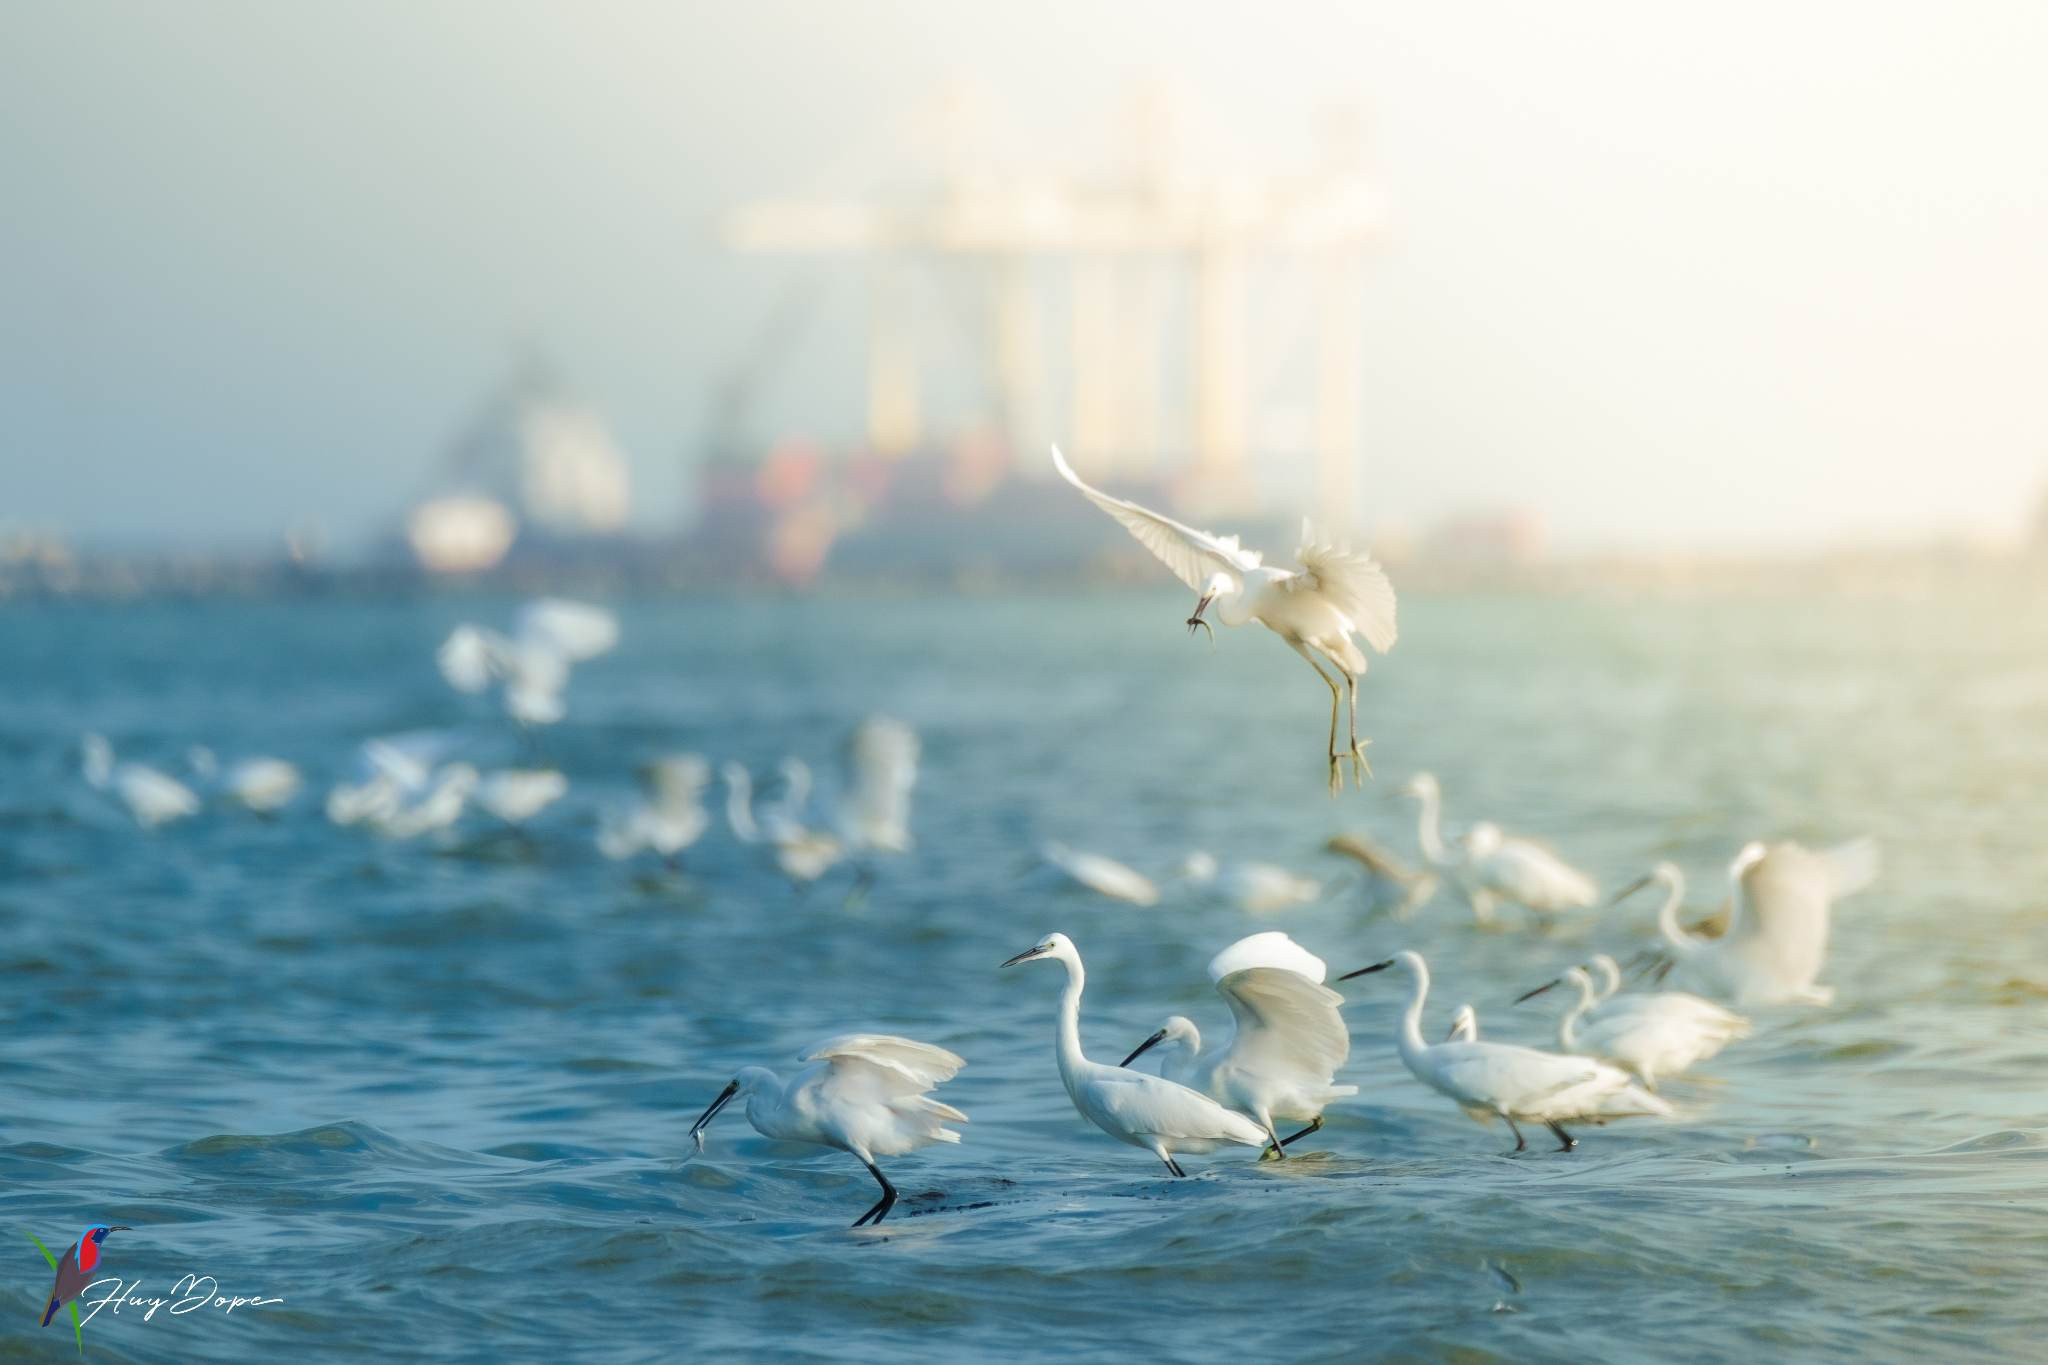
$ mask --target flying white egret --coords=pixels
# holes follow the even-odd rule
[[[1397,1034],[1397,1049],[1404,1064],[1416,1078],[1457,1104],[1468,1116],[1483,1123],[1490,1117],[1502,1117],[1516,1136],[1516,1152],[1527,1149],[1516,1120],[1543,1122],[1558,1139],[1562,1151],[1576,1146],[1576,1141],[1561,1125],[1566,1121],[1650,1115],[1672,1117],[1674,1109],[1621,1069],[1595,1059],[1563,1056],[1534,1049],[1475,1040],[1425,1044],[1420,1023],[1431,980],[1423,957],[1405,949],[1386,960],[1344,975],[1342,981],[1399,965],[1409,972],[1415,989]]]
[[[1077,1022],[1086,976],[1076,947],[1064,934],[1054,933],[999,965],[1005,968],[1034,960],[1054,960],[1063,963],[1067,977],[1057,1016],[1056,1057],[1062,1080],[1077,1111],[1114,1139],[1153,1152],[1176,1178],[1186,1174],[1175,1159],[1176,1152],[1207,1153],[1223,1142],[1262,1148],[1268,1140],[1267,1132],[1256,1123],[1196,1090],[1160,1076],[1094,1063],[1083,1054]]]
[[[1817,853],[1789,840],[1767,845],[1753,841],[1736,856],[1729,869],[1732,895],[1727,932],[1716,940],[1688,935],[1677,919],[1684,892],[1684,877],[1676,866],[1665,861],[1613,898],[1617,901],[1652,883],[1662,885],[1668,893],[1657,917],[1670,957],[1710,992],[1742,1005],[1786,1003],[1829,1004],[1834,990],[1815,983],[1825,964],[1833,901],[1868,887],[1878,871],[1876,843],[1863,837]]]
[[[1418,838],[1425,858],[1436,867],[1449,871],[1467,898],[1477,920],[1491,923],[1497,902],[1506,901],[1545,916],[1591,907],[1598,901],[1598,889],[1593,880],[1538,842],[1506,834],[1492,822],[1477,822],[1459,841],[1459,851],[1454,855],[1444,844],[1441,826],[1441,788],[1433,773],[1414,774],[1400,792],[1419,801]]]
[[[359,746],[354,779],[338,783],[330,790],[324,807],[329,818],[338,825],[377,824],[393,816],[400,808],[426,791],[445,757],[457,747],[457,738],[452,732],[425,730],[375,737]]]
[[[1433,897],[1441,882],[1435,872],[1409,868],[1387,850],[1361,833],[1335,835],[1325,843],[1325,851],[1351,859],[1358,866],[1364,879],[1367,903],[1373,911],[1404,919]]]
[[[203,785],[218,797],[260,815],[271,815],[289,805],[302,786],[302,777],[296,766],[282,759],[260,756],[236,760],[223,769],[213,751],[203,746],[194,746],[188,753],[188,763]]]
[[[1559,1020],[1558,1043],[1564,1051],[1603,1058],[1632,1073],[1652,1089],[1661,1077],[1677,1076],[1719,1053],[1731,1040],[1749,1034],[1749,1021],[1709,1003],[1673,991],[1670,1003],[1660,1005],[1661,995],[1635,996],[1641,1003],[1614,1010],[1603,1009],[1602,1016],[1581,1029],[1580,1022],[1598,999],[1589,972],[1574,965],[1555,984],[1576,987],[1580,995]],[[1544,985],[1520,998],[1524,1001],[1551,988]]]
[[[1144,907],[1156,905],[1161,897],[1156,884],[1147,877],[1126,865],[1104,855],[1072,849],[1058,842],[1047,842],[1040,848],[1041,855],[1045,862],[1077,885],[1105,897]]]
[[[401,792],[393,807],[372,811],[365,822],[378,832],[396,839],[411,839],[452,827],[457,823],[480,780],[479,772],[467,762],[453,762],[438,768],[421,786]]]
[[[1397,639],[1395,593],[1381,569],[1371,558],[1323,538],[1304,520],[1298,570],[1265,565],[1260,553],[1245,549],[1236,536],[1220,537],[1192,528],[1132,502],[1103,493],[1079,479],[1055,445],[1052,459],[1060,475],[1121,525],[1200,597],[1186,623],[1191,631],[1208,625],[1203,613],[1213,604],[1220,622],[1232,627],[1256,620],[1273,631],[1312,666],[1333,695],[1328,752],[1330,790],[1334,796],[1344,784],[1340,763],[1349,757],[1359,786],[1370,773],[1363,742],[1357,736],[1357,684],[1368,668],[1368,657],[1352,637],[1361,635],[1372,649],[1385,654]],[[1340,711],[1348,695],[1351,716],[1349,748],[1340,754],[1338,743]]]
[[[1273,863],[1249,861],[1220,864],[1213,855],[1197,850],[1182,861],[1178,870],[1180,877],[1219,900],[1254,913],[1279,911],[1314,902],[1323,894],[1323,884]]]
[[[821,1042],[798,1059],[808,1065],[785,1081],[767,1068],[743,1067],[691,1127],[689,1135],[699,1152],[704,1148],[703,1130],[736,1095],[744,1095],[747,1121],[762,1135],[779,1140],[814,1143],[847,1152],[859,1159],[882,1188],[882,1198],[851,1225],[880,1224],[898,1199],[897,1191],[876,1163],[876,1157],[902,1155],[935,1142],[959,1143],[959,1133],[944,1126],[948,1122],[967,1122],[965,1113],[931,1097],[928,1092],[953,1078],[965,1064],[962,1058],[942,1048],[890,1034],[847,1034]]]
[[[474,789],[474,801],[486,812],[514,828],[521,827],[567,793],[569,780],[560,772],[552,769],[503,769],[484,774]]]
[[[1336,1099],[1357,1093],[1357,1086],[1332,1084],[1349,1052],[1349,1031],[1339,1011],[1344,998],[1323,984],[1327,971],[1325,963],[1279,931],[1246,936],[1218,953],[1208,965],[1208,976],[1231,1009],[1235,1030],[1222,1046],[1203,1053],[1200,1033],[1190,1020],[1176,1014],[1122,1061],[1125,1067],[1152,1048],[1168,1052],[1161,1065],[1162,1074],[1254,1119],[1266,1131],[1274,1157],[1284,1157],[1284,1147],[1323,1127],[1323,1111]],[[1283,1140],[1274,1128],[1276,1117],[1309,1125]]]
[[[879,714],[861,721],[849,738],[846,748],[848,784],[844,799],[839,803],[838,822],[846,842],[856,851],[893,854],[907,852],[913,843],[909,827],[910,799],[917,778],[920,747],[917,735],[907,724]]]
[[[117,763],[110,743],[102,736],[91,732],[82,738],[82,774],[90,787],[114,796],[142,828],[149,829],[196,814],[200,808],[199,798],[186,784],[158,769],[130,761]]]
[[[625,859],[649,850],[673,864],[682,852],[697,843],[711,820],[703,805],[703,794],[711,779],[708,761],[694,753],[675,753],[654,760],[641,770],[640,778],[646,794],[639,801],[622,809],[608,809],[601,815],[596,844],[603,855],[616,861]]]
[[[606,609],[562,599],[538,599],[520,608],[512,635],[465,623],[454,629],[437,651],[437,662],[448,684],[465,693],[481,693],[494,681],[502,684],[502,701],[508,713],[523,726],[555,724],[566,712],[563,696],[572,665],[611,650],[619,640],[616,617]]]

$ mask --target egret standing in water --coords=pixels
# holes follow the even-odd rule
[[[1672,1116],[1674,1109],[1619,1068],[1594,1059],[1553,1054],[1523,1047],[1473,1040],[1425,1044],[1421,1031],[1421,1017],[1431,983],[1428,968],[1420,955],[1405,950],[1388,959],[1339,978],[1343,981],[1399,965],[1409,972],[1415,989],[1397,1034],[1397,1049],[1405,1067],[1420,1081],[1450,1099],[1477,1122],[1499,1116],[1516,1136],[1516,1153],[1528,1146],[1515,1120],[1543,1122],[1559,1140],[1559,1151],[1574,1148],[1578,1142],[1562,1127],[1563,1122],[1585,1118],[1600,1120],[1640,1115]]]
[[[1498,901],[1520,905],[1543,916],[1592,907],[1599,897],[1595,882],[1539,842],[1506,834],[1490,821],[1476,824],[1458,840],[1459,851],[1454,854],[1444,841],[1441,822],[1441,787],[1433,773],[1416,773],[1400,791],[1419,802],[1418,841],[1427,862],[1452,874],[1464,893],[1478,921],[1490,924]]]
[[[1195,1090],[1162,1077],[1093,1062],[1084,1055],[1078,1032],[1079,1007],[1086,976],[1076,947],[1064,934],[1055,933],[999,965],[1005,968],[1035,960],[1057,960],[1065,966],[1067,978],[1058,1013],[1055,1054],[1062,1079],[1077,1112],[1118,1141],[1153,1152],[1177,1179],[1186,1174],[1175,1159],[1176,1152],[1207,1153],[1223,1142],[1261,1148],[1268,1140],[1267,1132],[1256,1123]]]
[[[1397,641],[1395,592],[1378,565],[1369,557],[1323,539],[1304,521],[1299,570],[1266,566],[1260,553],[1243,548],[1237,536],[1220,537],[1192,528],[1129,501],[1106,494],[1081,481],[1055,446],[1052,459],[1060,475],[1118,522],[1200,596],[1186,623],[1190,630],[1210,625],[1203,615],[1213,604],[1218,621],[1232,627],[1256,620],[1273,631],[1309,663],[1332,693],[1332,709],[1328,752],[1330,792],[1335,795],[1344,784],[1340,763],[1349,757],[1356,783],[1370,775],[1363,742],[1357,736],[1357,683],[1367,670],[1368,657],[1352,637],[1360,636],[1377,652],[1386,653]],[[1351,714],[1349,749],[1338,750],[1339,713],[1348,696]]]
[[[186,784],[158,769],[134,762],[116,762],[111,745],[102,735],[86,734],[82,742],[82,773],[88,785],[115,797],[141,827],[148,829],[196,814],[200,808],[199,798]]]
[[[1235,1027],[1221,1047],[1204,1052],[1196,1025],[1177,1014],[1122,1061],[1124,1068],[1154,1047],[1168,1052],[1161,1073],[1257,1121],[1266,1132],[1273,1157],[1284,1157],[1285,1146],[1322,1128],[1324,1110],[1334,1099],[1357,1094],[1357,1086],[1332,1084],[1349,1053],[1349,1031],[1339,1011],[1344,999],[1322,983],[1328,971],[1324,962],[1279,931],[1250,935],[1219,952],[1208,965],[1209,977],[1230,1008]],[[1284,1140],[1275,1130],[1276,1117],[1308,1124]]]
[[[1559,980],[1523,995],[1517,1004],[1560,984],[1575,987],[1580,995],[1559,1021],[1558,1042],[1564,1051],[1611,1060],[1654,1089],[1660,1077],[1679,1075],[1719,1053],[1730,1040],[1748,1035],[1749,1021],[1710,1003],[1678,992],[1668,993],[1669,1004],[1656,1003],[1665,996],[1620,997],[1647,1002],[1639,1006],[1602,1011],[1602,1016],[1580,1030],[1580,1021],[1597,1001],[1590,973],[1575,965]]]
[[[1695,938],[1678,923],[1685,883],[1680,869],[1666,861],[1616,895],[1616,902],[1653,883],[1664,886],[1668,895],[1659,912],[1659,926],[1670,955],[1663,972],[1675,961],[1709,991],[1741,1005],[1796,1003],[1825,1005],[1833,1001],[1834,989],[1815,984],[1825,964],[1833,900],[1866,888],[1875,877],[1879,861],[1875,842],[1865,837],[1817,853],[1791,841],[1747,844],[1729,866],[1732,895],[1727,931],[1718,939]]]
[[[736,1095],[745,1095],[747,1120],[760,1134],[774,1139],[820,1144],[856,1155],[880,1186],[883,1196],[851,1226],[882,1222],[899,1196],[876,1162],[876,1157],[901,1155],[935,1142],[959,1143],[960,1135],[943,1124],[968,1121],[965,1114],[926,1093],[954,1077],[965,1064],[961,1057],[935,1046],[892,1035],[847,1034],[820,1043],[798,1059],[809,1064],[786,1082],[765,1067],[743,1067],[693,1124],[688,1134],[700,1152],[704,1147],[703,1130]]]

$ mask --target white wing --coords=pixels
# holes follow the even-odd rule
[[[1219,952],[1208,965],[1207,971],[1211,980],[1220,987],[1224,979],[1234,973],[1257,967],[1278,968],[1296,973],[1315,983],[1323,983],[1327,977],[1327,966],[1322,960],[1298,945],[1284,932],[1271,931],[1243,937]]]
[[[822,1105],[838,1107],[853,1116],[866,1104],[884,1108],[893,1122],[881,1129],[869,1128],[865,1136],[878,1153],[904,1152],[929,1141],[959,1142],[959,1134],[942,1126],[946,1121],[967,1122],[967,1115],[925,1093],[955,1076],[965,1064],[964,1059],[942,1048],[893,1035],[851,1034],[830,1038],[812,1048],[799,1060],[826,1064],[824,1071],[811,1081]]]
[[[1151,906],[1157,903],[1160,894],[1153,882],[1126,865],[1105,856],[1071,849],[1057,843],[1048,843],[1041,849],[1043,857],[1077,883],[1104,896],[1142,906]]]
[[[1179,1141],[1230,1142],[1261,1147],[1268,1140],[1263,1130],[1253,1121],[1227,1108],[1206,1095],[1174,1081],[1144,1072],[1110,1067],[1094,1067],[1077,1099],[1099,1110],[1110,1131],[1156,1135],[1172,1143]]]
[[[487,687],[493,675],[495,658],[502,652],[493,634],[475,626],[464,624],[456,627],[437,650],[436,661],[446,681],[457,690],[467,693],[481,692]]]
[[[1230,1065],[1261,1076],[1286,1080],[1306,1091],[1329,1086],[1349,1054],[1349,1033],[1339,1011],[1343,998],[1332,990],[1293,971],[1270,967],[1255,967],[1232,973],[1216,983],[1236,1019],[1236,1032],[1228,1050]]]
[[[543,598],[524,605],[517,616],[515,634],[522,645],[544,649],[570,661],[581,661],[609,651],[618,643],[619,629],[616,616],[606,609],[565,599]]]
[[[1504,892],[1519,903],[1543,911],[1590,907],[1598,900],[1597,886],[1588,877],[1542,846],[1524,839],[1509,839],[1485,859],[1478,872],[1487,885]]]
[[[1105,494],[1079,479],[1056,446],[1051,449],[1055,466],[1062,477],[1126,528],[1128,532],[1165,564],[1189,588],[1200,591],[1215,572],[1224,571],[1241,577],[1260,566],[1263,560],[1257,552],[1244,549],[1236,536],[1220,537],[1190,527],[1134,503]],[[1389,617],[1391,621],[1391,598],[1389,594]]]
[[[835,1068],[851,1063],[880,1069],[892,1078],[887,1084],[899,1088],[896,1093],[922,1092],[950,1080],[966,1064],[963,1058],[943,1048],[894,1035],[846,1034],[821,1041],[800,1057],[800,1061],[830,1061]]]
[[[1313,587],[1348,619],[1354,631],[1364,636],[1373,649],[1384,654],[1397,642],[1395,593],[1383,571],[1369,556],[1351,551],[1350,546],[1329,542],[1305,518],[1298,556],[1303,568],[1304,587]]]

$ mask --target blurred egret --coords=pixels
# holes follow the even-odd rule
[[[1211,855],[1199,850],[1184,859],[1178,871],[1181,877],[1222,901],[1249,912],[1273,912],[1317,901],[1324,891],[1321,883],[1271,863],[1252,861],[1221,864]]]
[[[1057,842],[1048,842],[1040,848],[1043,859],[1077,885],[1109,898],[1144,907],[1156,905],[1160,897],[1157,886],[1149,879],[1128,866],[1104,855],[1075,850]]]
[[[1508,835],[1492,822],[1479,822],[1459,839],[1459,851],[1454,854],[1444,843],[1441,824],[1441,787],[1434,775],[1423,771],[1414,775],[1401,789],[1401,794],[1419,800],[1418,841],[1427,862],[1452,874],[1481,923],[1491,922],[1497,901],[1504,900],[1544,915],[1591,907],[1599,897],[1593,880],[1535,841]]]
[[[1384,654],[1397,641],[1395,592],[1378,565],[1369,557],[1323,538],[1304,520],[1298,570],[1265,566],[1260,553],[1244,549],[1236,536],[1220,537],[1192,528],[1129,501],[1106,494],[1081,481],[1055,446],[1052,459],[1060,475],[1121,525],[1199,596],[1187,627],[1208,626],[1203,613],[1214,603],[1221,623],[1232,627],[1256,620],[1271,629],[1314,668],[1333,696],[1328,752],[1330,790],[1333,796],[1343,787],[1341,760],[1350,758],[1358,784],[1371,773],[1356,729],[1357,683],[1368,668],[1368,657],[1352,637],[1361,635],[1374,650]],[[1349,748],[1340,755],[1337,735],[1341,708],[1348,695],[1351,717]],[[1336,678],[1325,672],[1323,662],[1335,670]]]
[[[221,798],[257,814],[271,815],[290,804],[303,785],[299,768],[287,761],[271,757],[253,757],[236,760],[223,770],[213,752],[204,746],[195,746],[188,752],[188,762],[202,783]]]
[[[1035,960],[1057,960],[1065,966],[1067,979],[1057,1015],[1056,1056],[1061,1078],[1077,1111],[1114,1139],[1153,1152],[1176,1178],[1186,1175],[1175,1159],[1175,1152],[1206,1153],[1222,1142],[1262,1148],[1269,1136],[1259,1125],[1191,1088],[1159,1076],[1095,1063],[1084,1056],[1078,1031],[1079,1007],[1086,977],[1077,949],[1064,934],[1055,933],[999,965],[1008,967]]]
[[[845,842],[832,833],[806,825],[802,817],[809,800],[813,780],[810,767],[799,758],[786,756],[778,765],[785,789],[778,801],[755,814],[750,774],[741,765],[728,761],[720,770],[727,787],[727,816],[734,835],[745,844],[767,844],[780,871],[796,887],[803,888],[819,879],[845,858]]]
[[[1678,867],[1666,861],[1616,895],[1616,902],[1653,883],[1665,887],[1667,895],[1657,919],[1671,957],[1709,990],[1738,1004],[1806,1003],[1824,1005],[1832,1001],[1834,989],[1815,984],[1825,963],[1833,900],[1866,888],[1877,875],[1878,857],[1875,842],[1865,837],[1817,853],[1791,841],[1747,844],[1729,866],[1732,895],[1727,932],[1712,941],[1689,935],[1678,922],[1685,882]]]
[[[82,741],[82,774],[90,787],[114,796],[140,826],[149,829],[196,814],[200,808],[199,799],[189,786],[159,769],[132,762],[116,762],[111,745],[102,735],[86,734]]]
[[[474,798],[478,806],[507,825],[520,827],[565,795],[568,789],[568,781],[561,772],[550,769],[502,769],[485,774],[475,786]]]
[[[481,693],[494,681],[501,683],[503,705],[516,722],[528,726],[554,724],[566,714],[563,697],[572,665],[611,650],[619,640],[616,617],[608,610],[578,602],[551,598],[532,601],[519,610],[512,635],[468,624],[458,625],[437,650],[437,662],[448,684],[465,693]]]
[[[596,844],[603,856],[621,861],[644,851],[652,851],[673,865],[681,853],[698,842],[710,821],[701,799],[711,777],[708,762],[695,753],[676,753],[655,760],[642,769],[640,776],[645,793],[642,799],[623,809],[608,809],[601,815]]]
[[[1596,1003],[1596,992],[1586,969],[1574,965],[1556,983],[1577,987],[1580,996],[1559,1020],[1558,1045],[1566,1051],[1604,1058],[1632,1073],[1653,1089],[1661,1077],[1679,1075],[1721,1051],[1729,1041],[1749,1033],[1749,1021],[1701,1000],[1705,1012],[1688,1003],[1698,997],[1682,997],[1660,1006],[1657,996],[1640,996],[1641,1005],[1608,1012],[1581,1030],[1580,1020]],[[1550,988],[1545,985],[1521,997],[1525,1000]]]
[[[1440,884],[1436,873],[1409,868],[1387,850],[1362,834],[1352,833],[1331,837],[1324,846],[1326,851],[1350,859],[1358,865],[1364,878],[1368,903],[1371,909],[1404,919],[1434,895]]]
[[[1333,1085],[1334,1076],[1349,1055],[1349,1031],[1339,1011],[1344,999],[1324,984],[1326,965],[1282,932],[1266,932],[1245,937],[1218,953],[1208,965],[1208,976],[1231,1009],[1235,1028],[1223,1045],[1204,1054],[1196,1025],[1177,1014],[1122,1061],[1125,1068],[1155,1046],[1169,1053],[1162,1063],[1162,1074],[1256,1120],[1267,1133],[1274,1157],[1284,1157],[1285,1146],[1323,1127],[1323,1110],[1336,1099],[1358,1093],[1355,1085]],[[1283,1140],[1274,1127],[1276,1117],[1309,1125]]]
[[[699,1151],[704,1150],[703,1130],[736,1095],[746,1096],[745,1115],[755,1130],[772,1139],[813,1143],[848,1152],[859,1159],[882,1188],[882,1197],[851,1226],[882,1222],[899,1195],[877,1164],[876,1157],[902,1155],[935,1142],[959,1143],[960,1135],[943,1124],[968,1121],[964,1113],[931,1097],[928,1092],[954,1077],[965,1064],[961,1057],[935,1046],[892,1035],[850,1033],[821,1042],[798,1059],[808,1065],[785,1081],[765,1067],[743,1067],[693,1124],[688,1135]]]
[[[1468,1116],[1482,1123],[1494,1115],[1505,1120],[1516,1138],[1515,1152],[1527,1149],[1515,1119],[1543,1122],[1558,1139],[1562,1151],[1577,1145],[1562,1123],[1584,1118],[1600,1120],[1641,1115],[1671,1116],[1675,1112],[1668,1103],[1646,1090],[1623,1070],[1591,1058],[1569,1057],[1516,1046],[1480,1041],[1448,1041],[1432,1045],[1423,1042],[1421,1019],[1431,980],[1423,957],[1405,949],[1386,960],[1345,975],[1340,981],[1401,965],[1410,974],[1415,989],[1396,1036],[1401,1061],[1417,1079],[1456,1103]]]
[[[1473,1041],[1479,1038],[1479,1029],[1475,1009],[1471,1004],[1467,1003],[1459,1006],[1454,1014],[1452,1023],[1446,1034],[1446,1041]]]
[[[864,852],[901,853],[908,851],[912,842],[909,826],[910,797],[917,778],[920,747],[917,734],[902,722],[883,716],[869,716],[857,726],[847,742],[848,789],[838,811],[842,834],[853,849]]]

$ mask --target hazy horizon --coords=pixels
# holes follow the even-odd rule
[[[11,281],[0,331],[0,527],[34,525],[92,543],[246,544],[314,519],[341,542],[388,524],[522,344],[544,348],[632,455],[638,526],[672,523],[714,384],[744,358],[797,266],[731,257],[716,240],[717,215],[749,197],[842,188],[903,166],[891,132],[949,79],[985,87],[997,124],[1035,164],[1086,166],[1134,85],[1164,79],[1248,165],[1301,164],[1325,106],[1361,108],[1391,223],[1366,275],[1365,521],[1417,527],[1479,507],[1529,506],[1562,544],[1782,548],[1843,539],[2017,533],[2048,485],[2048,409],[2036,397],[2048,355],[2047,11],[2015,2],[1954,11],[1904,5],[1735,6],[1684,16],[1614,3],[1484,14],[1387,5],[958,7],[898,0],[864,7],[443,2],[426,8],[380,0],[333,9],[234,3],[17,5],[0,13],[0,257]],[[858,272],[844,265],[833,311],[767,383],[754,420],[768,431],[850,443],[861,431]]]

